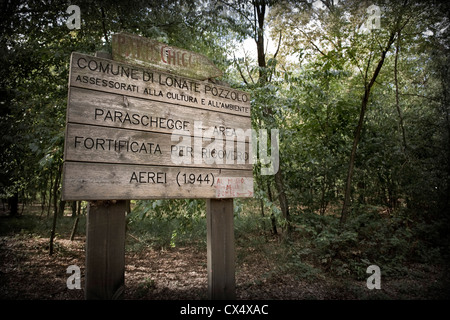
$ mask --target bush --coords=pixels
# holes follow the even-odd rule
[[[154,200],[138,201],[132,211],[127,218],[127,225],[128,231],[138,242],[134,242],[128,247],[133,250],[138,250],[144,246],[152,246],[160,248],[164,248],[175,247],[186,242],[202,245],[206,242],[206,224],[204,206],[205,202],[201,200],[191,199],[183,199],[181,200]]]
[[[403,209],[389,214],[382,214],[381,208],[366,206],[353,213],[345,225],[341,226],[337,216],[322,216],[312,213],[304,213],[294,218],[298,239],[297,244],[292,247],[293,255],[300,261],[308,260],[313,261],[315,266],[320,266],[324,272],[342,276],[351,276],[361,280],[367,278],[366,270],[369,265],[374,264],[380,266],[384,276],[404,276],[408,271],[408,265],[415,262],[426,263],[442,263],[443,248],[436,245],[440,235],[439,228],[442,224],[434,220],[429,223],[417,218],[413,220],[410,213]]]

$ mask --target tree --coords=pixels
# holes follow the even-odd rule
[[[351,151],[346,182],[344,200],[341,216],[341,223],[345,223],[348,216],[350,202],[350,198],[352,179],[357,148],[360,140],[362,128],[364,123],[364,119],[372,88],[382,68],[387,54],[390,50],[396,38],[400,35],[402,30],[408,22],[410,18],[404,18],[404,12],[406,8],[407,2],[406,0],[398,12],[394,12],[393,26],[391,28],[389,36],[381,50],[380,57],[376,66],[370,76],[369,71],[371,68],[372,60],[375,56],[375,53],[370,55],[367,64],[364,74],[362,74],[364,86],[364,94],[361,102],[360,113],[358,123],[354,133],[354,138]]]
[[[280,105],[276,93],[277,89],[274,80],[278,50],[270,57],[267,54],[267,45],[265,40],[265,36],[267,25],[267,12],[277,2],[264,0],[254,0],[249,3],[244,1],[233,2],[219,1],[226,9],[234,12],[247,29],[246,33],[255,41],[256,47],[256,68],[249,66],[245,60],[243,67],[235,60],[242,82],[255,94],[255,105],[253,107],[254,123],[256,127],[260,127],[263,122],[266,129],[281,128],[276,126],[277,122],[276,118]],[[281,157],[278,170],[274,173],[274,180],[282,215],[286,225],[287,235],[291,234],[292,228],[290,221],[289,204],[285,184],[283,180],[283,161]],[[263,182],[263,178],[259,176],[260,184],[263,188],[267,185],[267,192],[271,195],[270,185]],[[278,42],[278,49],[281,44],[281,33]],[[244,74],[243,69],[247,70],[247,74]],[[256,74],[253,70],[257,69]]]

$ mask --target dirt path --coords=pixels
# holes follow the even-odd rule
[[[277,272],[266,260],[250,256],[236,268],[236,294],[238,300],[304,300],[315,299],[319,300],[376,299],[430,299],[448,297],[448,285],[441,282],[440,270],[431,266],[415,266],[410,275],[402,279],[392,279],[383,282],[382,290],[368,290],[363,281],[317,278],[311,280],[299,279],[288,273]],[[84,237],[78,237],[73,241],[56,239],[54,256],[48,256],[48,239],[19,234],[11,237],[0,237],[0,300],[84,300],[84,293],[82,289],[68,290],[65,282],[69,276],[66,272],[68,266],[75,265],[80,267],[82,276],[81,283],[84,287]],[[195,247],[180,247],[167,250],[158,250],[147,248],[139,251],[126,253],[125,291],[124,300],[207,300],[207,285],[206,252]]]

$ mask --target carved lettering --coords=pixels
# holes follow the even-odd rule
[[[101,87],[113,88],[115,89],[133,92],[139,92],[139,87],[136,85],[132,85],[121,82],[109,80],[109,81],[105,79],[94,77],[84,76],[78,75],[75,80],[76,82],[80,82],[85,84],[89,84]]]
[[[226,99],[240,102],[244,102],[244,103],[249,101],[249,98],[247,94],[242,92],[232,91],[223,88],[219,88],[215,86],[207,85],[206,84],[204,90],[205,94],[209,94],[215,97],[218,97]]]
[[[141,171],[139,172],[134,172],[131,174],[130,183],[138,183],[142,184],[146,183],[159,184],[166,184],[167,182],[167,172],[155,172],[151,171],[147,172],[145,171]]]
[[[150,154],[162,154],[161,149],[159,145],[152,142],[143,142],[124,140],[118,140],[107,138],[96,138],[90,137],[74,136],[74,149],[83,148],[89,150],[116,151],[114,152],[128,152]]]
[[[188,131],[189,129],[190,122],[186,120],[177,119],[153,116],[145,114],[134,113],[130,114],[127,112],[117,110],[102,108],[96,108],[94,111],[94,120],[101,121],[111,123],[125,124],[133,126],[139,126],[153,128],[158,128],[174,130],[179,130]]]

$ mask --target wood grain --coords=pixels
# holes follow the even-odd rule
[[[115,201],[107,203],[89,203],[86,224],[86,255],[85,298],[88,300],[103,300],[120,299],[124,293],[125,267],[125,235],[126,219],[125,215],[126,207],[126,201]]]
[[[208,82],[185,78],[165,73],[115,61],[72,52],[69,82],[69,86],[119,94],[158,101],[188,106],[196,108],[250,117],[250,97],[248,93]]]
[[[228,144],[226,140],[214,140],[213,142],[198,138],[198,142],[189,136],[181,136],[159,133],[85,125],[68,123],[67,127],[65,149],[65,160],[70,161],[124,164],[135,164],[202,167],[252,170],[250,144],[244,143],[237,145],[233,142],[227,151]]]
[[[144,66],[150,68],[155,68],[192,78],[204,80],[217,77],[221,77],[223,73],[205,56],[201,54],[172,46],[150,39],[132,34],[121,32],[122,33],[112,35],[112,45],[113,59],[116,60]]]
[[[107,93],[73,87],[70,91],[69,96],[67,122],[72,123],[78,123],[157,132],[166,133],[172,133],[176,130],[180,130],[184,133],[193,136],[195,123],[205,129],[211,129],[221,133],[225,138],[235,134],[240,128],[244,131],[251,129],[251,123],[249,118],[216,111],[211,111],[145,99],[125,96],[126,95]]]
[[[138,199],[251,197],[253,193],[252,169],[254,148],[251,143],[250,98],[248,93],[203,81],[185,78],[162,72],[98,57],[73,52],[71,61],[64,159],[63,194],[63,200],[123,200]],[[244,177],[246,182],[223,184],[221,179],[215,187],[213,181],[219,177]],[[180,176],[188,181],[180,183]],[[196,177],[193,182],[185,177]]]
[[[234,236],[234,220],[233,199],[225,199],[221,200],[213,199],[206,200],[207,224],[207,258],[208,280],[208,291],[209,299],[214,300],[231,300],[235,299],[235,259]]]
[[[64,201],[87,200],[113,200],[180,198],[215,198],[220,197],[216,188],[223,188],[223,185],[216,185],[217,179],[227,177],[240,177],[246,179],[246,187],[250,192],[228,197],[253,197],[253,174],[250,170],[209,169],[172,167],[162,166],[128,165],[93,163],[85,163],[65,161],[64,166],[64,182],[61,195]],[[195,178],[194,184],[189,182],[191,173]]]

